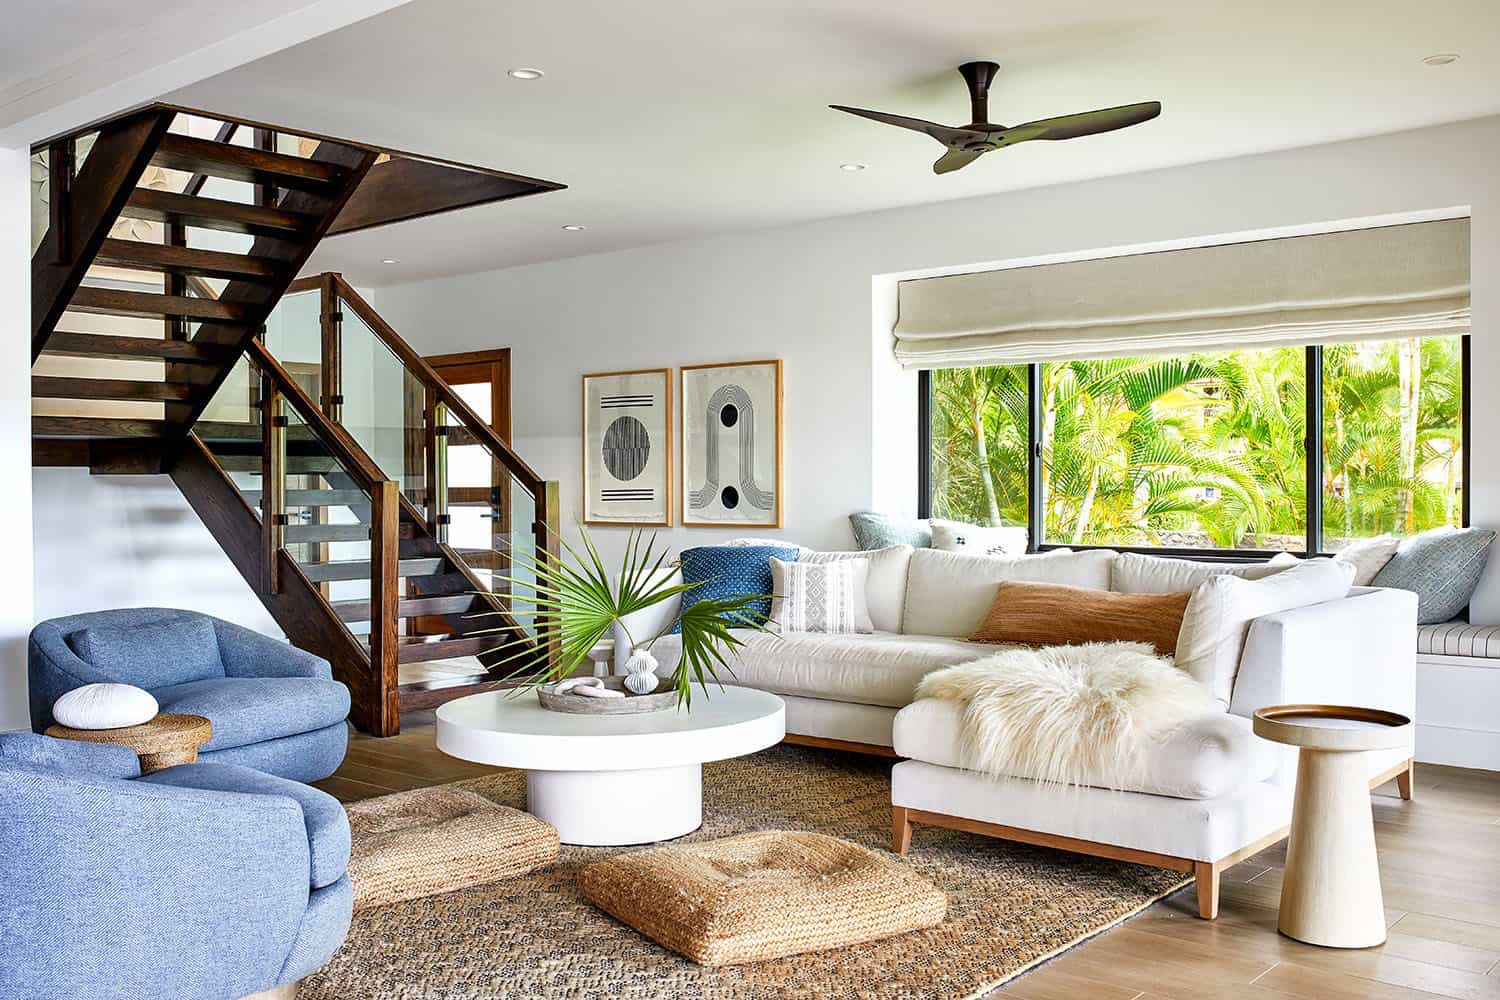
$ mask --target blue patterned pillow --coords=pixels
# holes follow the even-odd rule
[[[710,546],[683,550],[679,556],[684,583],[699,584],[683,593],[683,610],[702,600],[726,598],[737,595],[767,595],[764,599],[753,602],[751,614],[760,623],[769,618],[772,592],[771,557],[790,562],[798,558],[798,549],[794,546]],[[673,629],[674,633],[680,632],[680,621]]]

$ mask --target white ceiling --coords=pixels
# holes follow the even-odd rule
[[[1000,4],[990,0],[914,3],[907,0],[660,0],[651,3],[417,0],[205,81],[172,96],[183,103],[563,182],[568,190],[330,239],[314,262],[372,285],[511,265],[713,233],[975,195],[1381,133],[1500,112],[1500,3],[1495,0],[1261,0],[1257,3],[1145,0],[1125,5],[1076,0]],[[1161,118],[1121,132],[1064,142],[1034,142],[991,154],[958,173],[935,177],[929,167],[943,148],[924,136],[829,111],[825,104],[844,103],[955,124],[968,121],[967,100],[956,64],[981,57],[1003,64],[990,98],[991,120],[1009,123],[1144,100],[1163,101]],[[546,78],[526,84],[506,76],[514,66],[540,66]],[[1453,66],[1428,68],[1421,58],[1442,51],[1463,55]],[[862,173],[840,171],[843,162],[868,163]]]

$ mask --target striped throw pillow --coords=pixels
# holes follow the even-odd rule
[[[771,612],[771,625],[786,633],[807,632],[846,634],[874,632],[867,605],[866,588],[870,561],[859,558],[820,563],[788,562],[772,557],[770,561],[773,598]]]

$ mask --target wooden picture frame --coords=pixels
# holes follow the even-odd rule
[[[674,448],[673,379],[670,367],[584,374],[581,378],[582,419],[581,510],[583,524],[640,527],[667,527],[672,524],[673,506]]]
[[[743,529],[781,529],[784,522],[784,467],[783,362],[779,359],[682,366],[681,370],[682,472],[681,502],[683,526]],[[739,459],[750,448],[749,479],[744,478],[745,463]],[[770,458],[766,460],[764,441],[772,442]],[[721,450],[733,461],[720,461]]]

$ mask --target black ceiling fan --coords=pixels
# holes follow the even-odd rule
[[[1150,120],[1160,115],[1161,103],[1153,101],[1038,120],[1014,126],[996,125],[987,120],[987,101],[989,88],[999,67],[995,62],[970,62],[957,67],[969,87],[972,106],[972,122],[963,126],[947,126],[909,117],[839,105],[829,105],[834,109],[888,124],[925,133],[949,148],[934,164],[932,169],[939,175],[965,166],[985,153],[1023,141],[1068,139],[1115,130]]]

